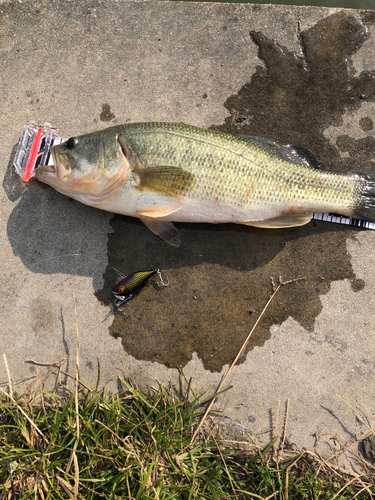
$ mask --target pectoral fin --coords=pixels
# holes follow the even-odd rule
[[[179,234],[177,230],[171,222],[162,220],[157,218],[149,217],[142,217],[141,220],[152,232],[160,237],[172,246],[178,247],[180,244],[180,239]]]
[[[284,228],[301,226],[307,224],[312,218],[312,216],[308,214],[291,214],[262,221],[253,221],[239,222],[242,224],[255,227],[264,228],[277,229]]]
[[[137,188],[141,190],[146,190],[153,191],[166,196],[176,197],[186,193],[193,183],[194,179],[193,174],[178,167],[170,166],[162,166],[156,167],[142,168],[133,170],[133,173],[137,176],[139,180]]]

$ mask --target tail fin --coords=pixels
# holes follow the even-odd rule
[[[357,181],[357,192],[356,201],[352,216],[353,218],[362,219],[371,222],[375,222],[375,171],[364,171],[360,172],[350,172],[351,177]]]

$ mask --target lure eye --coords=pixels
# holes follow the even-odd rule
[[[77,144],[78,143],[78,139],[74,137],[70,137],[66,143],[66,147],[70,150],[74,148]]]
[[[113,292],[120,294],[124,291],[125,287],[123,286],[116,286],[114,287],[113,288]]]

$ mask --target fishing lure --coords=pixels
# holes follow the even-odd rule
[[[162,278],[161,273],[159,269],[152,270],[135,272],[123,277],[113,288],[112,291],[115,297],[114,305],[117,307],[121,306],[123,303],[129,300],[141,290],[147,283],[151,277],[157,273],[159,277],[162,286],[169,286],[169,279],[166,284]]]

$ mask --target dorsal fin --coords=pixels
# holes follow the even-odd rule
[[[244,139],[249,141],[253,145],[256,143],[261,144],[264,148],[280,158],[280,159],[299,164],[312,168],[319,168],[319,162],[313,153],[306,148],[287,144],[285,145],[273,140],[254,136],[240,136]]]

